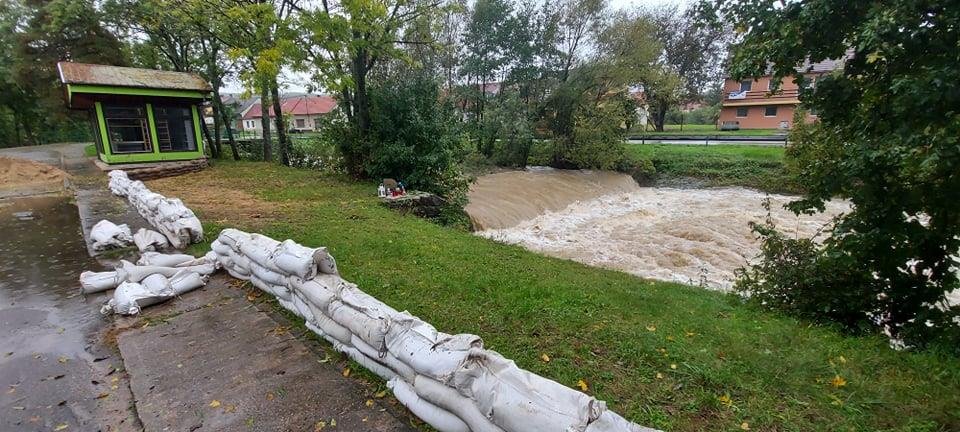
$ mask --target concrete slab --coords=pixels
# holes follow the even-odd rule
[[[118,344],[130,379],[138,413],[146,431],[218,431],[229,430],[296,431],[313,430],[321,420],[329,426],[334,419],[338,430],[361,431],[405,431],[413,429],[370,395],[371,390],[352,378],[346,378],[332,362],[324,363],[302,342],[294,337],[268,315],[246,300],[241,290],[227,286],[229,278],[215,277],[208,286],[165,305],[148,309],[142,318],[151,324],[119,335]],[[367,406],[368,399],[376,401]]]

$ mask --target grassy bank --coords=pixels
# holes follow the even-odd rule
[[[631,131],[630,135],[692,135],[745,136],[765,136],[782,134],[782,131],[775,129],[746,129],[731,131],[721,131],[711,124],[690,124],[681,126],[679,125],[665,125],[664,131],[660,132],[655,131],[650,128],[646,130],[642,129],[638,129]]]
[[[651,160],[656,168],[658,181],[667,183],[693,180],[706,186],[744,186],[777,193],[798,193],[803,190],[791,174],[786,171],[784,163],[784,148],[746,145],[710,145],[626,144],[628,155],[638,158]]]
[[[219,162],[202,172],[149,183],[158,192],[183,198],[213,233],[226,226],[254,229],[279,239],[292,238],[311,246],[329,246],[345,278],[392,306],[411,311],[444,331],[480,334],[488,347],[516,360],[520,366],[573,387],[580,378],[589,383],[588,393],[609,402],[610,407],[638,423],[671,431],[738,430],[746,422],[751,430],[804,431],[872,430],[931,431],[960,430],[960,361],[954,358],[891,351],[882,337],[849,338],[829,329],[753,310],[729,296],[677,284],[647,281],[629,275],[547,257],[389,211],[376,203],[374,185],[261,163]]]

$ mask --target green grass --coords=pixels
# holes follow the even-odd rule
[[[97,150],[95,145],[93,144],[89,144],[84,147],[83,152],[84,150],[84,155],[88,157],[92,157],[97,156]]]
[[[329,246],[344,277],[399,310],[406,309],[447,332],[481,334],[487,347],[516,360],[519,366],[573,387],[580,378],[590,383],[588,393],[607,401],[612,409],[641,424],[670,431],[738,430],[744,421],[755,431],[960,431],[960,360],[935,354],[891,351],[883,337],[846,337],[831,329],[756,310],[731,296],[673,283],[656,282],[540,255],[386,210],[374,198],[375,185],[262,163],[219,162],[206,171],[181,177],[209,191],[234,188],[275,204],[282,215],[259,231],[278,239],[291,238],[310,246]],[[724,149],[725,156],[777,158],[768,154],[744,155],[745,150]],[[188,202],[204,221],[204,202]],[[838,388],[829,383],[839,374],[848,384]],[[551,362],[542,362],[541,354],[550,355]]]
[[[647,130],[639,129],[632,131],[629,135],[704,135],[735,136],[757,136],[778,135],[783,133],[776,129],[743,129],[735,131],[724,131],[718,130],[716,126],[711,124],[691,124],[682,126],[682,131],[680,125],[665,125],[663,133],[652,130],[652,126],[647,128]]]
[[[704,183],[708,186],[745,186],[770,192],[787,193],[800,193],[802,189],[792,174],[787,171],[784,164],[784,148],[768,146],[734,145],[710,145],[625,144],[628,154],[634,157],[652,160],[657,171],[658,180],[670,182],[688,179],[693,179]]]

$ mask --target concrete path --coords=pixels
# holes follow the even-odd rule
[[[377,389],[358,380],[344,377],[338,357],[321,358],[290,332],[290,328],[277,322],[246,298],[244,292],[228,285],[229,276],[217,276],[204,288],[187,294],[180,300],[146,310],[140,321],[150,325],[121,333],[117,341],[129,374],[138,412],[146,431],[312,431],[320,424],[346,431],[406,431],[411,429],[392,412],[398,410],[376,397]],[[271,308],[269,304],[261,302],[260,307]]]
[[[77,278],[82,270],[106,270],[117,259],[92,259],[85,240],[92,225],[103,218],[135,228],[147,225],[125,201],[108,193],[106,177],[83,156],[83,143],[0,150],[0,155],[34,160],[62,168],[72,175],[72,194],[0,199],[0,240],[0,329],[0,431],[231,431],[235,430],[290,431],[337,430],[364,431],[410,431],[411,418],[392,397],[377,398],[378,387],[341,372],[348,364],[344,357],[305,335],[261,297],[250,303],[240,289],[230,286],[228,276],[216,276],[209,285],[167,303],[149,308],[139,317],[100,316],[99,306],[112,296],[112,291],[81,297]]]

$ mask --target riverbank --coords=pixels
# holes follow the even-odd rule
[[[803,192],[803,188],[787,168],[785,161],[785,149],[781,147],[740,145],[718,145],[712,146],[665,144],[627,144],[625,147],[628,155],[635,158],[651,160],[656,170],[657,185],[705,187],[742,186],[772,193],[798,194]]]
[[[229,226],[260,231],[274,238],[292,238],[310,246],[328,246],[340,262],[343,276],[392,306],[410,311],[447,332],[480,334],[488,347],[516,360],[521,367],[574,387],[583,379],[589,393],[607,401],[613,409],[639,424],[672,431],[731,430],[746,424],[753,430],[947,430],[960,428],[960,360],[925,353],[892,352],[883,337],[846,338],[833,330],[754,310],[727,295],[678,284],[645,280],[626,274],[544,256],[389,211],[375,200],[375,185],[269,164],[218,161],[212,169],[172,179],[149,182],[152,190],[182,198],[205,222],[208,233]]]

